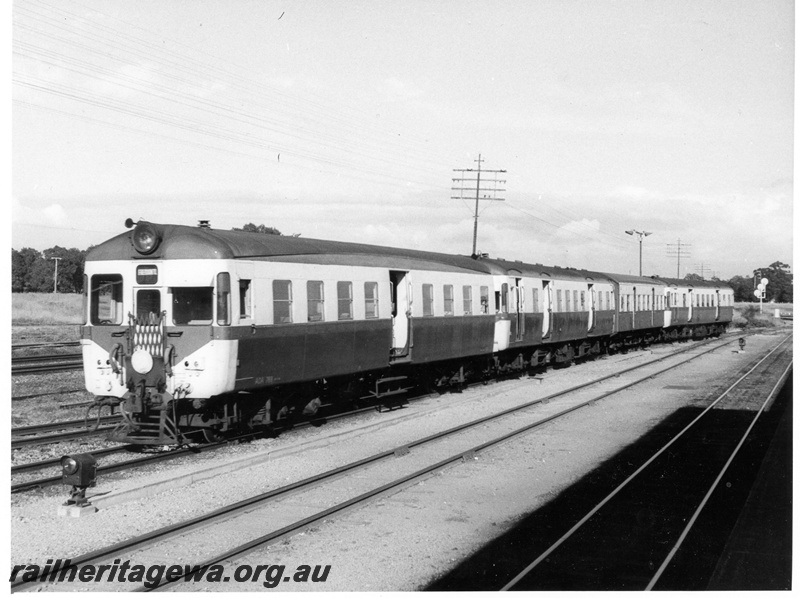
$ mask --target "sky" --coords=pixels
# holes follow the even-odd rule
[[[620,273],[638,274],[640,239],[625,230],[650,232],[641,242],[644,275],[672,276],[694,273],[726,279],[778,261],[793,265],[794,6],[790,0],[636,0],[438,1],[94,0],[14,0],[11,72],[12,155],[10,227],[13,248],[75,247],[82,250],[124,231],[124,219],[192,225],[206,218],[213,228],[228,229],[252,222],[302,236],[470,255],[476,194],[452,191],[464,169],[482,169],[482,192],[498,201],[479,201],[477,249],[494,257]],[[492,178],[502,181],[493,195],[486,190]]]

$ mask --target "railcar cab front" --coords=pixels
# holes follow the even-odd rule
[[[235,344],[232,350],[223,328],[231,324],[232,300],[231,277],[226,260],[170,259],[159,251],[163,235],[156,225],[140,222],[130,235],[127,248],[119,237],[87,255],[85,271],[85,325],[81,328],[86,388],[104,404],[120,404],[124,419],[111,438],[131,442],[171,444],[181,443],[176,424],[179,416],[177,398],[206,398],[228,391],[231,361],[235,362]]]

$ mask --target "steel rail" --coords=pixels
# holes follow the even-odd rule
[[[646,587],[645,591],[651,591],[680,548],[702,511],[743,445],[748,438],[753,428],[765,409],[767,404],[783,385],[793,367],[793,360],[787,367],[764,401],[736,446],[693,514],[675,544]]]
[[[237,502],[187,520],[164,527],[70,559],[71,565],[82,565],[100,561],[135,549],[139,550],[177,534],[182,533],[224,520],[250,507],[313,485],[399,454],[403,454],[414,447],[419,446],[525,409],[550,400],[660,362],[713,342],[713,338],[658,358],[546,396],[506,410],[468,422],[343,466]],[[657,376],[734,342],[730,340],[678,363],[590,399],[493,440],[459,453],[444,460],[314,515],[236,548],[204,564],[208,565],[248,552],[281,536],[289,534],[309,524],[422,476],[504,441]],[[25,582],[19,581],[12,584],[12,591],[46,582],[35,581]]]
[[[98,421],[97,417],[86,420],[87,419],[72,420],[20,427],[16,427],[11,429],[12,438],[16,436],[24,436],[53,431],[84,427]],[[108,424],[120,421],[121,415],[111,415],[109,416],[103,416],[99,418],[100,424]]]
[[[532,570],[546,559],[601,509],[667,450],[681,437],[726,396],[736,386],[749,375],[764,361],[780,348],[792,336],[789,335],[733,383],[716,399],[710,404],[677,434],[622,482],[576,523],[560,538],[519,573],[502,587],[500,591],[507,591],[511,589]]]
[[[197,446],[185,447],[172,451],[153,454],[116,463],[98,466],[97,473],[109,473],[169,460],[189,454],[195,454],[223,447],[228,445],[235,441],[247,440],[257,437],[260,433],[252,433],[223,441]],[[39,487],[54,485],[62,481],[63,476],[59,475],[16,484],[11,486],[11,494]],[[120,452],[130,445],[121,446],[94,452],[92,454]],[[57,458],[56,463],[61,461]]]
[[[84,437],[93,436],[111,430],[115,426],[101,426],[96,429],[89,431],[84,430],[43,436],[25,437],[10,440],[12,449],[43,444],[56,443],[83,438]]]
[[[47,343],[45,342],[37,343],[32,343],[12,344],[11,346],[12,350],[27,348],[42,347],[49,347],[76,346],[80,346],[80,341],[66,341],[62,342]]]
[[[82,360],[77,360],[74,362],[58,362],[49,364],[33,365],[24,365],[16,366],[12,365],[11,374],[14,375],[18,375],[44,373],[75,370],[80,369],[84,366]]]
[[[11,468],[11,473],[15,474],[28,472],[46,468],[52,466],[56,466],[60,464],[61,458],[54,458],[45,460],[22,464],[14,465]],[[136,445],[122,445],[118,446],[90,451],[86,453],[97,457],[124,451]],[[12,493],[14,490],[14,486],[12,486]]]
[[[63,353],[61,354],[39,355],[33,355],[12,357],[12,369],[15,364],[23,364],[41,362],[63,361],[70,360],[82,359],[82,353]]]
[[[229,438],[219,442],[183,447],[172,452],[154,454],[113,464],[97,466],[97,473],[109,473],[131,469],[157,462],[198,453],[208,449],[212,450],[236,442],[264,435],[262,431]],[[62,476],[51,476],[11,485],[11,494],[58,484],[62,481]],[[343,413],[299,422],[280,430],[296,429],[319,424],[320,420],[328,421],[346,417],[367,411],[372,411],[375,407],[365,407]],[[41,469],[60,464],[60,458],[55,458],[11,467],[12,474]],[[120,452],[133,445],[124,445],[89,452],[88,454],[99,456]]]

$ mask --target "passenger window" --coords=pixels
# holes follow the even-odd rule
[[[338,320],[353,320],[352,300],[353,298],[352,291],[352,283],[348,281],[339,281],[337,284],[338,312]]]
[[[472,315],[472,287],[468,285],[463,285],[463,309],[464,315]]]
[[[562,291],[563,290],[559,289],[556,292],[556,311],[561,313],[562,309]]]
[[[273,280],[273,308],[274,324],[292,323],[292,283],[288,280]]]
[[[539,312],[539,304],[538,289],[534,288],[533,290],[532,288],[532,310],[534,313]]]
[[[443,289],[444,297],[444,316],[450,316],[454,315],[454,306],[453,289],[453,285],[444,285]]]
[[[309,322],[324,321],[324,286],[322,281],[307,281],[307,318]]]
[[[433,284],[422,284],[423,304],[423,316],[433,316]]]
[[[122,275],[95,275],[91,277],[90,307],[91,311],[90,321],[94,325],[121,325],[123,318],[122,293]]]
[[[489,314],[489,295],[488,286],[481,286],[480,289],[481,313],[485,314]]]
[[[160,291],[156,289],[143,289],[138,291],[136,297],[137,319],[148,319],[151,314],[159,317],[161,313]]]
[[[580,310],[583,311],[587,311],[585,305],[585,292],[581,290],[580,295]]]
[[[571,309],[571,295],[570,291],[566,291],[565,294],[565,311],[570,313]]]
[[[175,325],[211,325],[213,318],[213,287],[173,287],[172,292],[172,320]]]
[[[365,282],[365,317],[368,319],[374,319],[379,317],[378,308],[378,286],[377,282]]]
[[[251,280],[240,279],[239,284],[239,290],[240,318],[249,318],[252,316],[251,301]]]

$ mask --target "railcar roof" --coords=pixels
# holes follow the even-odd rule
[[[693,288],[724,288],[728,289],[731,288],[726,282],[720,281],[714,281],[670,278],[656,277],[669,286],[675,286]]]
[[[471,257],[363,244],[238,231],[217,230],[205,227],[194,227],[179,225],[156,225],[161,232],[162,241],[154,252],[144,257],[135,250],[131,241],[132,230],[125,232],[91,249],[87,254],[86,261],[131,260],[215,259],[249,259],[271,261],[291,261],[299,263],[312,263],[375,266],[392,266],[398,257],[406,267],[460,270],[466,272],[490,273],[491,267],[480,260],[475,260]]]
[[[487,274],[512,276],[518,272],[520,276],[546,279],[638,282],[653,284],[655,279],[535,264],[491,258],[474,259],[469,256],[448,254],[347,242],[333,241],[240,231],[218,230],[207,227],[197,227],[181,225],[155,224],[161,233],[161,243],[153,253],[143,256],[134,249],[131,239],[133,231],[127,231],[91,249],[87,254],[86,261],[133,260],[211,259],[245,259],[314,264],[421,269],[447,271],[476,272]]]
[[[665,286],[665,283],[660,279],[649,277],[612,273],[605,274],[605,276],[619,283],[648,285]]]

